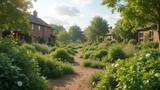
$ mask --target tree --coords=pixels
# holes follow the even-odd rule
[[[69,42],[71,39],[71,35],[66,31],[60,31],[58,35],[57,36],[57,40],[61,41],[62,42]]]
[[[105,36],[107,32],[108,33],[109,32],[108,28],[109,29],[108,25],[109,26],[106,20],[99,16],[95,16],[91,22],[89,23],[92,24],[88,27],[91,29],[91,33],[96,35],[98,41],[100,36]]]
[[[29,26],[29,21],[25,18],[29,16],[29,14],[27,10],[33,6],[32,3],[33,0],[4,0],[0,0],[0,38],[2,37],[2,33],[4,30],[8,30],[10,28],[13,30],[17,29],[22,31],[23,32],[29,32],[31,30]],[[35,1],[37,0],[34,0]]]
[[[63,26],[54,24],[50,24],[50,26],[52,26],[55,30],[54,31],[55,36],[56,35],[61,31],[66,30]]]
[[[71,26],[69,29],[69,33],[71,34],[72,40],[73,41],[75,42],[76,40],[80,39],[80,37],[82,33],[81,28],[79,26],[75,25]]]
[[[138,36],[137,32],[131,32],[134,27],[133,26],[132,27],[130,23],[129,25],[129,22],[127,27],[129,28],[123,28],[122,24],[123,22],[123,20],[118,20],[116,25],[115,23],[115,27],[112,33],[113,37],[119,42],[123,42],[121,41],[126,42],[127,42],[131,39],[136,39]]]
[[[90,26],[88,26],[85,30],[86,34],[87,35],[85,35],[88,41],[96,41],[96,35],[93,31],[92,27]]]
[[[102,5],[107,5],[108,8],[112,8],[112,12],[113,14],[115,10],[117,10],[123,18],[124,22],[125,21],[124,23],[128,22],[131,23],[132,26],[134,26],[133,31],[135,31],[139,28],[145,28],[149,25],[147,24],[152,24],[151,28],[154,29],[158,28],[157,29],[157,30],[160,35],[160,0],[124,0],[124,3],[122,3],[122,0],[103,0]],[[123,23],[123,27],[126,27],[125,23],[124,25]],[[160,39],[160,36],[159,37]]]

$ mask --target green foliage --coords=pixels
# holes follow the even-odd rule
[[[96,61],[86,60],[82,62],[81,65],[81,66],[86,67],[96,68],[101,69],[105,68],[106,64],[99,61]]]
[[[143,43],[142,46],[144,49],[149,48],[158,48],[159,47],[159,43],[157,42],[146,42],[148,43]]]
[[[66,63],[62,63],[61,65],[63,72],[64,76],[66,74],[73,74],[74,72],[74,70],[70,64]]]
[[[130,44],[136,45],[137,43],[138,42],[134,39],[132,39],[129,41],[129,45]]]
[[[84,59],[88,59],[91,55],[95,53],[94,51],[88,51],[86,52],[81,54],[81,57]]]
[[[53,58],[59,60],[60,61],[72,63],[74,60],[73,56],[69,54],[66,50],[62,48],[59,48],[55,50],[56,51],[51,53],[51,54]]]
[[[25,34],[25,35],[24,39],[27,43],[32,44],[32,36],[28,34]]]
[[[30,32],[31,30],[29,24],[29,23],[26,17],[30,16],[29,15],[28,9],[32,8],[33,4],[32,6],[32,1],[37,1],[35,0],[1,0],[0,5],[0,17],[1,15],[0,22],[0,39],[2,36],[2,31],[7,30],[8,30],[10,27],[12,31],[13,30],[17,29],[22,31],[20,32]]]
[[[107,90],[112,89],[112,90],[116,89],[123,90],[121,89],[129,90],[136,89],[141,90],[141,89],[145,90],[148,89],[153,90],[151,89],[159,90],[160,88],[160,66],[159,68],[160,60],[160,51],[155,49],[145,49],[147,50],[143,50],[138,53],[133,57],[129,58],[125,60],[120,60],[115,63],[111,65],[107,66],[107,69],[102,79],[97,86],[97,89],[100,90]]]
[[[119,47],[115,45],[113,45],[113,46],[109,48],[108,53],[108,60],[109,58],[110,62],[114,62],[119,59],[124,59],[126,56],[123,50]]]
[[[13,39],[13,37],[11,38],[12,37],[8,38],[9,37],[2,39],[0,42],[0,72],[1,70],[0,77],[0,89],[3,90],[20,90],[24,89],[33,90],[39,89],[40,90],[44,90],[46,89],[48,85],[47,84],[47,80],[43,77],[40,76],[40,73],[38,73],[39,70],[37,62],[33,59],[33,55],[23,47],[20,47],[16,46],[16,42]]]
[[[49,54],[51,51],[51,47],[47,46],[49,45],[43,44],[34,43],[33,45],[37,51],[42,53],[43,54]]]
[[[101,60],[103,58],[101,57],[107,56],[108,52],[107,50],[103,49],[102,49],[98,51],[93,54],[93,58],[91,59],[97,60]]]
[[[80,37],[82,33],[81,28],[79,26],[75,25],[74,25],[69,28],[69,32],[71,35],[73,43],[74,42],[79,39],[80,39]]]
[[[22,43],[22,47],[26,48],[27,50],[32,52],[33,53],[37,52],[36,51],[35,47],[32,45],[24,43],[23,45]]]
[[[101,82],[101,79],[104,73],[101,71],[99,72],[97,72],[91,75],[89,79],[89,84],[93,86],[96,86],[97,85],[100,80]]]
[[[90,21],[91,25],[86,28],[87,31],[86,32],[87,39],[90,40],[91,38],[91,41],[93,36],[93,38],[96,37],[99,42],[99,37],[101,36],[105,36],[107,32],[109,32],[108,28],[109,29],[108,25],[109,26],[106,20],[99,16],[95,16],[91,22]]]
[[[43,37],[41,37],[40,40],[39,44],[40,43],[41,44],[45,44],[46,42],[45,38]]]
[[[64,27],[60,25],[52,24],[49,25],[52,26],[54,29],[54,34],[56,35],[61,31],[66,31]]]
[[[126,57],[130,57],[134,55],[138,50],[136,49],[135,45],[131,44],[128,44],[126,45],[122,48],[123,50],[126,55]]]
[[[68,42],[71,40],[71,35],[66,31],[60,31],[58,35],[57,36],[57,40],[59,40],[59,41],[67,43]]]

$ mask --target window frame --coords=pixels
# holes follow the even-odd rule
[[[32,24],[32,30],[35,30],[35,26],[36,25]]]
[[[139,34],[139,38],[140,42],[143,42],[143,31],[140,31]],[[141,35],[142,33],[142,37]]]
[[[40,32],[41,30],[41,26],[39,24],[38,29]]]

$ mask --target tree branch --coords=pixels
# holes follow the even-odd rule
[[[159,9],[158,5],[157,7],[158,2],[157,4],[156,0],[151,0],[154,2],[154,6],[155,6],[158,11]]]

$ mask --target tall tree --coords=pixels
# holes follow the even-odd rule
[[[56,35],[61,31],[66,30],[62,25],[50,24],[50,26],[52,26],[55,30],[54,31],[55,36]]]
[[[74,25],[69,28],[69,32],[71,35],[73,43],[74,42],[79,39],[80,39],[80,37],[82,33],[81,28],[79,26],[75,25]]]
[[[65,31],[60,31],[57,36],[57,40],[58,40],[62,42],[69,42],[71,39],[71,34],[70,36],[69,32]]]
[[[91,32],[90,33],[95,35],[95,38],[96,36],[98,41],[100,36],[105,36],[107,32],[108,34],[109,30],[109,26],[106,20],[99,16],[95,16],[91,22],[90,21],[90,25],[89,28]]]
[[[33,7],[32,2],[33,0],[0,0],[0,38],[2,37],[2,33],[4,30],[8,30],[10,28],[13,30],[17,29],[22,31],[23,32],[29,32],[31,30],[29,26],[29,21],[25,18],[29,16],[29,12],[27,11],[28,9]],[[37,0],[34,0],[35,1]]]
[[[160,34],[160,0],[107,0],[103,0],[102,5],[107,5],[108,8],[112,8],[112,12],[114,12],[116,10],[121,13],[119,14],[124,18],[122,19],[126,21],[124,22],[128,22],[131,23],[132,26],[134,26],[134,31],[138,29],[139,28],[146,28],[148,24],[152,24],[152,29],[157,29],[158,33],[159,31],[159,36]],[[125,24],[122,26],[125,27]],[[124,3],[122,2],[124,1]],[[160,38],[160,36],[158,37]]]
[[[96,41],[96,35],[93,30],[91,26],[88,26],[85,30],[86,35],[85,33],[85,35],[88,41]]]
[[[119,42],[124,41],[122,42],[127,42],[131,39],[136,39],[138,36],[137,32],[132,32],[132,29],[135,28],[128,23],[126,24],[129,26],[125,26],[128,28],[123,28],[122,26],[123,20],[119,20],[118,20],[116,25],[115,23],[115,27],[112,33],[114,38]]]

